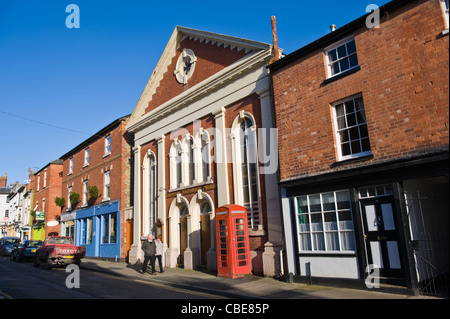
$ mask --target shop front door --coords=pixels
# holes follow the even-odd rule
[[[396,216],[394,211],[393,198],[390,196],[365,199],[360,199],[366,250],[368,264],[379,269],[380,277],[388,278],[404,278],[403,267],[401,259],[398,237],[399,237]]]

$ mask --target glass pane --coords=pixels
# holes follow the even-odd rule
[[[306,196],[302,196],[297,199],[298,207],[298,213],[307,213],[308,211],[308,207],[307,198]]]
[[[337,59],[337,53],[336,49],[332,49],[334,50],[329,51],[328,55],[330,63],[331,62],[336,61]]]
[[[322,233],[313,233],[312,236],[313,236],[314,250],[317,251],[325,251],[325,247],[324,234]]]
[[[355,108],[354,101],[352,100],[345,102],[346,111],[347,115],[348,113],[352,113],[355,112]]]
[[[320,212],[321,210],[321,206],[320,195],[311,195],[310,197],[309,195],[310,212]]]
[[[323,208],[324,211],[333,211],[336,209],[335,206],[334,193],[324,193],[326,194],[322,194]]]
[[[340,66],[339,62],[337,62],[333,64],[332,67],[332,73],[333,75],[336,74],[340,73]]]
[[[342,117],[337,117],[337,122],[339,131],[340,130],[346,128],[346,119],[343,115]]]
[[[114,214],[111,214],[111,219],[110,236],[110,243],[116,243],[117,241],[116,234],[117,236],[117,220],[115,212]]]
[[[383,222],[384,230],[394,230],[396,229],[394,219],[392,207],[392,204],[382,204],[381,207],[383,219]]]
[[[344,130],[344,131],[339,132],[340,136],[340,142],[343,143],[347,142],[349,141],[349,137],[348,133],[349,134],[348,130]]]
[[[358,66],[358,62],[357,55],[353,55],[349,57],[350,68],[351,66],[352,68]]]
[[[325,227],[324,225],[325,230],[337,230],[337,222],[336,213],[334,212],[330,213],[325,213],[324,215],[325,223],[324,221]]]
[[[356,98],[355,101],[356,110],[359,111],[364,111],[363,99],[361,98]]]
[[[386,242],[387,246],[389,262],[389,265],[391,269],[401,269],[401,265],[397,241],[388,241]]]
[[[378,225],[376,216],[375,207],[374,205],[367,205],[365,208],[366,219],[367,221],[368,231],[378,231]]]
[[[298,216],[298,224],[301,225],[309,223],[309,219],[307,214],[301,214],[299,215]]]
[[[312,249],[310,234],[301,234],[300,237],[300,250],[303,251],[311,251]]]
[[[342,155],[344,156],[349,155],[351,154],[350,149],[350,145],[349,143],[345,143],[343,144],[342,145]]]
[[[346,58],[340,61],[341,72],[342,72],[349,69],[350,67],[350,62],[348,58]]]
[[[352,154],[360,153],[361,152],[361,148],[360,141],[358,140],[351,143],[351,148]]]
[[[346,45],[344,44],[340,46],[337,49],[338,54],[338,58],[340,59],[346,56],[347,56]]]
[[[370,151],[370,142],[368,138],[364,138],[366,139],[362,139],[361,142],[362,146],[362,150],[363,152]]]
[[[336,196],[338,209],[349,209],[350,207],[350,201],[349,192],[347,191],[342,191],[340,192],[336,192]]]
[[[350,136],[351,141],[359,140],[360,136],[359,135],[359,131],[358,127],[354,127],[349,130]]]
[[[343,211],[339,211],[338,216],[339,216],[339,220],[340,222],[347,221],[352,221],[352,217],[351,212],[350,210],[345,210]]]
[[[351,114],[347,114],[346,119],[347,117],[347,126],[350,127],[356,125],[356,120],[355,113],[349,113]]]
[[[102,243],[109,243],[109,217],[110,216],[106,215],[104,216],[103,217],[103,236]]]
[[[340,232],[341,246],[341,250],[344,251],[355,251],[356,249],[353,233],[354,232],[348,231],[344,232]]]
[[[315,214],[311,214],[311,223],[314,224],[320,224],[318,225],[314,225],[313,231],[318,230],[323,230],[322,225],[322,215],[321,213],[317,213]]]
[[[356,49],[355,40],[352,40],[346,44],[347,46],[347,50],[348,54],[351,54],[356,53]]]
[[[325,235],[327,247],[327,251],[338,251],[340,250],[339,243],[339,236],[337,232],[326,232]]]
[[[365,138],[368,137],[368,133],[367,126],[365,125],[361,125],[359,128],[361,138]]]
[[[338,117],[343,116],[345,115],[344,106],[344,104],[339,104],[335,106],[336,112],[336,114]]]

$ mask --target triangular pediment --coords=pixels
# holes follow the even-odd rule
[[[162,105],[188,91],[201,86],[204,81],[231,67],[251,55],[261,51],[271,51],[271,45],[255,41],[203,31],[177,26],[171,36],[140,98],[137,103],[128,123],[127,127],[130,127],[139,122],[142,117],[158,108]],[[188,80],[177,78],[177,70],[181,70],[180,61],[191,52],[195,57],[195,67]]]

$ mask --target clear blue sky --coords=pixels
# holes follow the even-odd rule
[[[8,184],[17,181],[24,183],[28,177],[28,167],[38,170],[67,152],[114,120],[132,112],[176,25],[234,36],[268,43],[272,43],[270,16],[276,15],[279,45],[286,53],[290,53],[328,33],[331,23],[340,27],[365,14],[366,6],[372,3],[380,6],[388,2],[371,0],[363,1],[264,1],[206,1],[100,0],[0,0],[0,175],[8,174]],[[70,29],[66,28],[66,6],[72,3],[78,5],[80,12],[80,29]]]

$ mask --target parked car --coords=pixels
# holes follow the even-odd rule
[[[20,243],[20,238],[16,237],[2,237],[4,238],[0,238],[0,255],[5,256],[6,256],[10,255],[12,251],[15,247],[17,245]]]
[[[45,241],[43,245],[36,249],[36,254],[34,260],[34,266],[37,267],[39,266],[41,262],[45,263],[45,267],[49,270],[54,265],[81,264],[81,259],[85,257],[86,249],[84,246],[74,246],[73,240],[71,237],[59,236],[49,236]]]
[[[21,262],[28,259],[34,259],[36,252],[37,248],[43,245],[43,242],[40,240],[26,240],[21,244],[15,247],[12,251],[10,257],[11,260],[14,260],[18,262]]]

